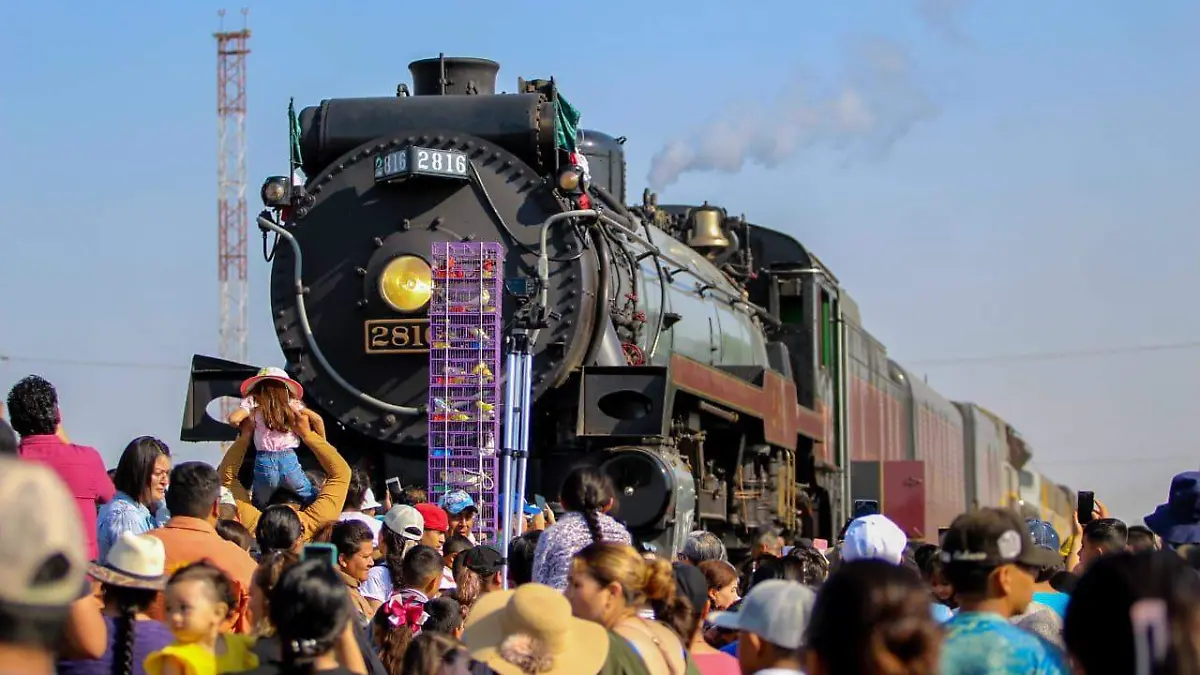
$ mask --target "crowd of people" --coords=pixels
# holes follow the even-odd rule
[[[828,545],[775,530],[759,532],[750,551],[729,551],[713,532],[694,531],[674,560],[645,552],[611,512],[618,498],[605,474],[585,465],[570,471],[555,502],[545,509],[500,498],[524,527],[505,552],[483,539],[478,506],[467,492],[451,491],[432,504],[420,486],[377,500],[368,475],[351,467],[327,441],[319,415],[304,410],[294,389],[262,397],[264,381],[287,384],[286,375],[266,372],[243,393],[262,396],[230,419],[240,433],[217,467],[201,462],[174,463],[167,443],[146,436],[132,440],[110,472],[96,450],[68,438],[54,386],[36,375],[19,381],[7,396],[7,422],[0,418],[0,592],[0,675],[207,675],[219,673],[356,675],[730,675],[1005,675],[1200,675],[1200,472],[1185,472],[1174,479],[1167,503],[1133,527],[1110,516],[1101,502],[1067,533],[1008,509],[974,508],[952,521],[938,542],[915,542],[881,513],[856,518]],[[251,490],[238,477],[246,452],[261,443],[274,447],[257,466]],[[293,453],[302,446],[314,454],[321,470],[301,471]]]

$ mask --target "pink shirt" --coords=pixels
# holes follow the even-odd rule
[[[97,504],[111,501],[115,493],[114,485],[108,476],[102,459],[97,451],[91,447],[65,443],[57,435],[31,435],[22,438],[18,454],[22,459],[48,466],[58,474],[75,498],[82,522],[89,559],[94,561],[98,556],[97,533]],[[50,509],[54,505],[45,505]]]
[[[300,440],[292,431],[279,432],[268,428],[260,412],[257,412],[257,404],[253,397],[245,397],[239,407],[244,411],[252,415],[255,422],[254,441],[257,450],[263,452],[277,452],[294,450],[300,446]],[[293,410],[299,411],[305,408],[300,401],[292,400],[290,404]]]
[[[702,675],[738,675],[742,673],[738,659],[724,653],[719,652],[715,653],[692,653],[691,658]]]

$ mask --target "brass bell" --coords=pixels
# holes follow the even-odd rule
[[[687,243],[691,248],[726,248],[732,244],[722,229],[723,215],[720,210],[705,203],[705,205],[692,211],[690,215],[692,222],[691,234]]]

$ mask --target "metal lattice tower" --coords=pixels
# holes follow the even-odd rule
[[[242,8],[243,28],[238,31],[213,33],[217,43],[218,181],[218,227],[219,239],[218,262],[220,327],[220,357],[244,363],[247,357],[248,330],[247,311],[249,289],[247,273],[248,217],[246,194],[246,153],[247,67],[248,43],[251,33],[247,26],[248,9]],[[218,14],[223,25],[224,10],[219,10]],[[228,415],[231,410],[222,410],[222,415]]]

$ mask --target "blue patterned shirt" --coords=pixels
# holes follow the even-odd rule
[[[1070,675],[1071,672],[1061,651],[1043,638],[1013,625],[997,614],[961,611],[944,625],[947,631],[940,659],[940,675]]]
[[[594,541],[583,515],[576,512],[566,512],[557,522],[546,529],[540,537],[535,551],[532,570],[532,582],[544,584],[561,591],[566,590],[572,557]],[[631,535],[621,524],[606,514],[600,513],[597,518],[604,542],[631,544]]]
[[[106,559],[109,550],[123,532],[129,531],[135,534],[142,534],[162,526],[170,517],[165,505],[160,505],[155,516],[148,508],[125,493],[117,490],[113,500],[103,505],[99,511],[97,518],[97,540],[99,551],[98,560],[102,562]]]

